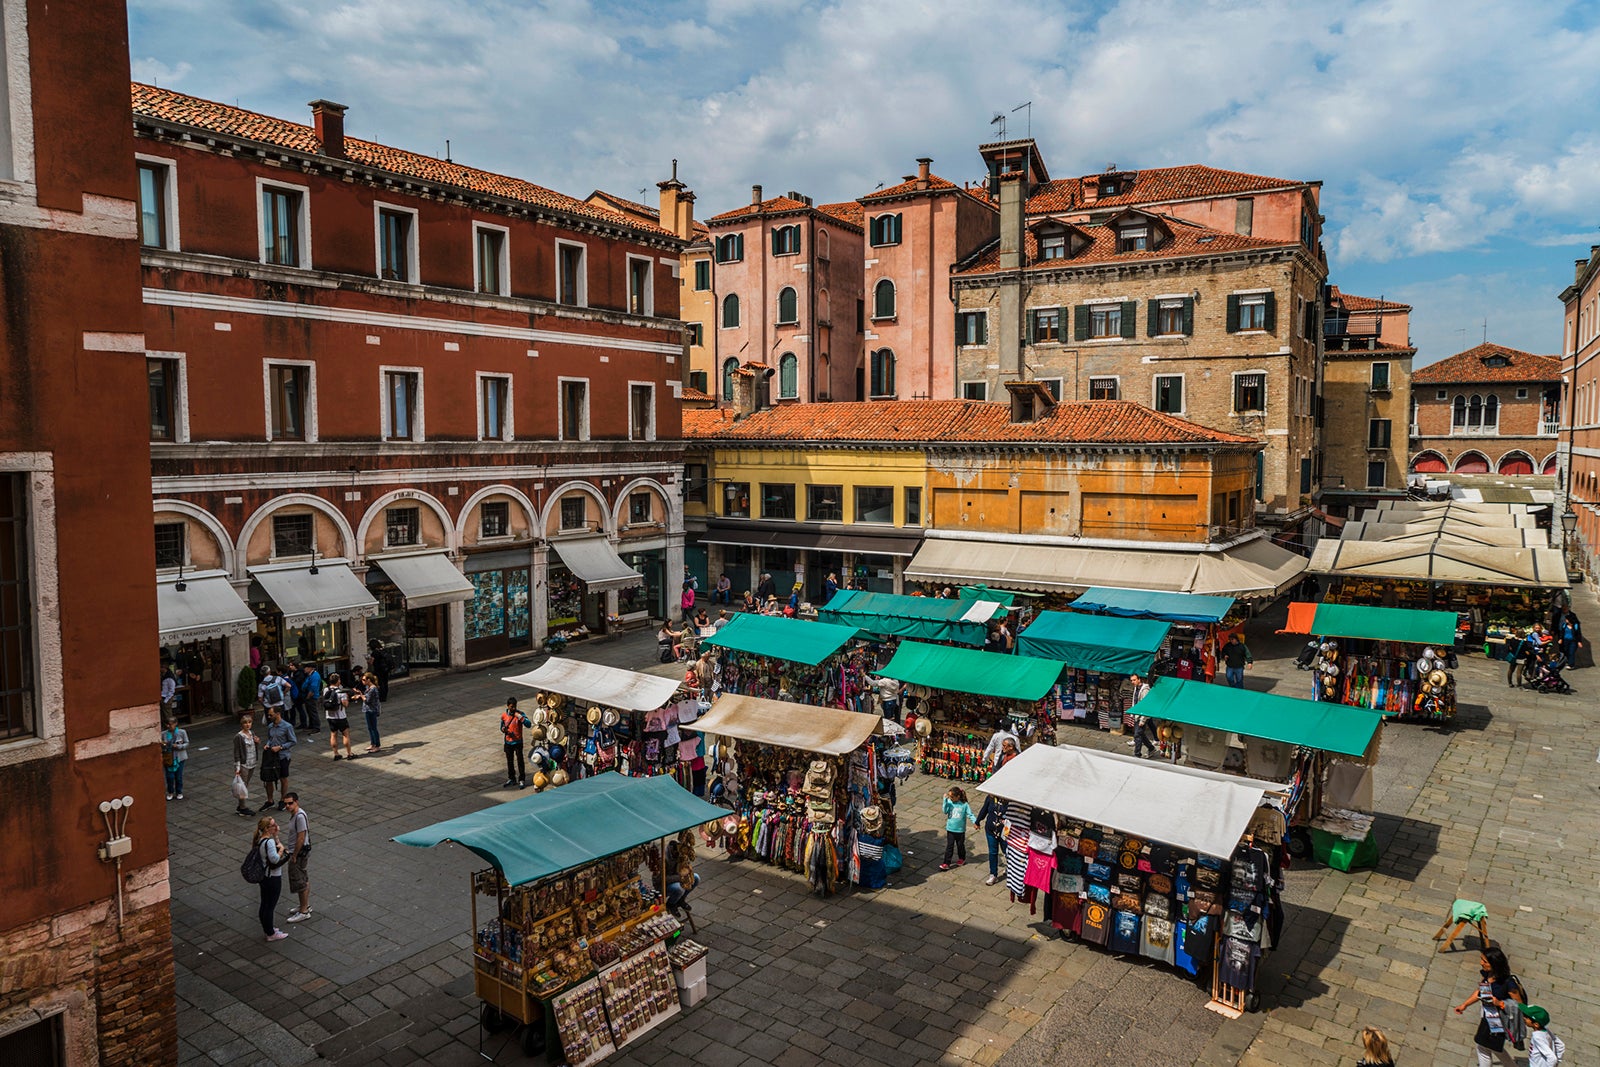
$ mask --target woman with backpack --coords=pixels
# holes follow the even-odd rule
[[[1508,959],[1500,947],[1492,942],[1482,950],[1480,958],[1480,982],[1474,994],[1454,1009],[1459,1015],[1476,1002],[1482,1011],[1474,1038],[1479,1067],[1490,1067],[1497,1062],[1504,1067],[1515,1067],[1514,1059],[1506,1049],[1510,1012],[1520,1013],[1520,1004],[1526,1003],[1526,995],[1511,970]]]
[[[268,816],[260,819],[254,836],[253,849],[259,858],[263,874],[258,883],[260,891],[259,919],[267,942],[273,942],[287,938],[287,934],[275,927],[274,912],[282,892],[282,868],[289,860],[279,841],[279,828],[274,818]]]

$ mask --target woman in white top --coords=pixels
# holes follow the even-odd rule
[[[279,841],[279,827],[274,819],[270,816],[259,819],[253,846],[259,850],[266,875],[259,884],[260,892],[259,918],[267,943],[287,938],[287,934],[275,927],[274,912],[282,892],[282,869],[288,858]]]

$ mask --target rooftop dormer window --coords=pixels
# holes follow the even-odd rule
[[[1147,251],[1151,246],[1149,225],[1124,225],[1117,229],[1117,252]]]
[[[1497,354],[1487,357],[1484,361],[1485,366],[1493,368],[1503,368],[1511,365],[1511,361],[1507,356]]]
[[[1062,229],[1041,233],[1039,237],[1039,253],[1042,260],[1064,259],[1067,255],[1067,234]]]
[[[1097,192],[1098,196],[1104,198],[1118,195],[1120,191],[1120,180],[1114,176],[1099,178]]]

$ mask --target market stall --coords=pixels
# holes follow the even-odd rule
[[[1232,597],[1106,587],[1095,587],[1087,590],[1069,606],[1075,611],[1170,622],[1173,626],[1154,670],[1160,674],[1172,674],[1182,678],[1209,681],[1214,677],[1219,653],[1233,633],[1243,633],[1244,624],[1249,616],[1246,605]]]
[[[1313,665],[1313,699],[1372,709],[1403,719],[1449,720],[1456,712],[1456,693],[1453,663],[1457,619],[1453,613],[1326,603],[1296,603],[1290,604],[1284,633],[1308,634],[1321,639]]]
[[[492,864],[472,876],[473,975],[483,1030],[496,1031],[509,1021],[522,1025],[522,1049],[530,1055],[542,1050],[574,1067],[596,1063],[705,995],[703,951],[674,949],[681,965],[676,970],[667,943],[681,931],[677,920],[661,904],[667,878],[662,839],[725,815],[664,779],[641,780],[605,773],[556,791],[524,797],[395,837],[397,843],[423,848],[453,840]]]
[[[1210,976],[1213,1009],[1233,1017],[1253,1005],[1263,945],[1274,946],[1281,926],[1281,850],[1260,847],[1252,832],[1265,798],[1278,795],[1281,787],[1273,783],[1070,747],[1033,746],[981,783],[979,789],[1008,803],[1007,882],[1013,898],[1035,906],[1043,896],[1046,920],[1062,933],[1125,955],[1137,955],[1167,963],[1195,977]]]
[[[977,647],[985,645],[989,624],[1006,616],[1008,608],[992,599],[959,600],[842,590],[818,610],[818,621],[850,627],[883,637],[901,637],[929,641],[946,641]]]
[[[983,754],[993,733],[1002,726],[1017,735],[1023,747],[1038,741],[1055,743],[1053,704],[1047,699],[1065,666],[1060,661],[904,641],[879,674],[919,688],[914,728],[921,738],[919,766],[926,773],[967,781],[981,781],[987,772]]]
[[[785,699],[825,707],[850,707],[867,689],[866,678],[870,664],[845,652],[860,631],[851,626],[756,614],[740,614],[701,642],[719,650],[712,687],[726,693]]]
[[[730,854],[747,856],[805,873],[815,891],[828,894],[842,879],[872,889],[884,885],[883,852],[897,843],[893,806],[879,792],[881,753],[873,742],[882,727],[877,716],[725,693],[696,725],[714,740],[711,770],[722,800],[738,812],[738,828],[721,836]]]
[[[1053,718],[1058,721],[1090,721],[1103,730],[1122,730],[1123,716],[1132,702],[1132,688],[1128,683],[1130,674],[1150,675],[1170,629],[1170,623],[1138,618],[1044,611],[1018,637],[1018,655],[1062,662],[1066,667],[1047,700]]]

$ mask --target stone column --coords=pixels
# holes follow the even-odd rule
[[[241,670],[249,666],[249,633],[228,636],[225,640],[225,656],[222,675],[223,687],[223,708],[235,714],[243,710],[236,706],[235,696],[238,676]]]
[[[900,556],[892,556],[893,593],[898,594],[904,594],[904,580],[903,576],[904,566],[904,558]]]
[[[680,603],[685,562],[684,535],[681,531],[668,534],[664,562],[663,594],[666,601],[665,608],[668,619],[677,620],[683,618]]]
[[[543,649],[549,630],[548,580],[548,544],[540,541],[530,548],[530,635],[534,649]]]
[[[445,665],[450,668],[463,671],[467,665],[465,645],[466,641],[465,634],[466,601],[457,600],[446,604],[446,625],[448,645],[445,655]]]

